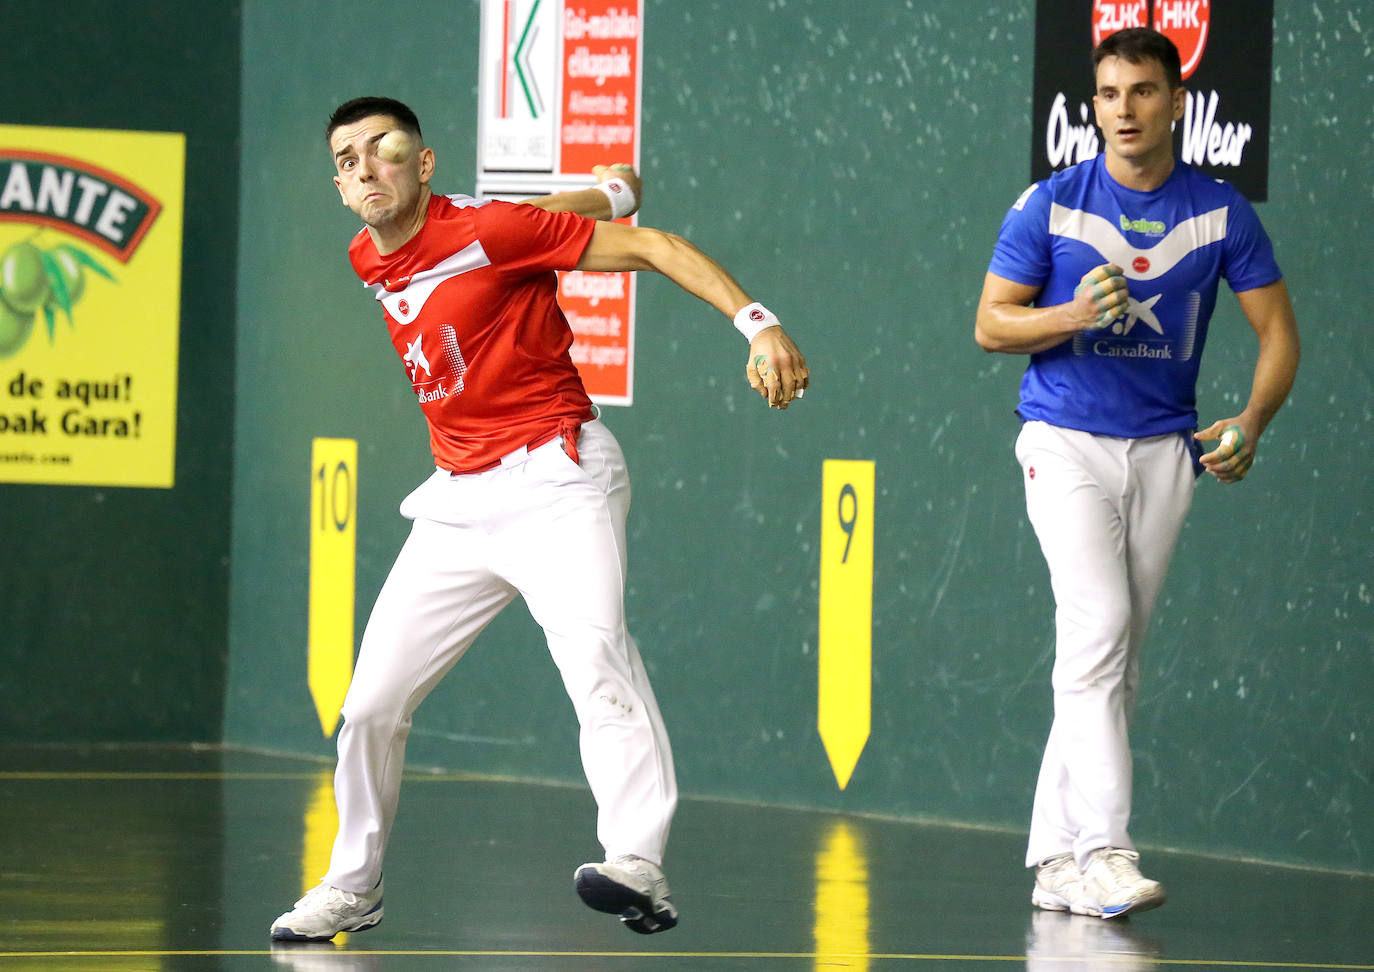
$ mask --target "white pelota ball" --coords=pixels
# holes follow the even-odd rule
[[[388,162],[395,163],[405,162],[410,156],[412,149],[411,137],[402,129],[396,129],[387,133],[378,141],[377,152],[378,157]]]

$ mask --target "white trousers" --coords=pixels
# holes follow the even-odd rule
[[[1028,868],[1051,856],[1072,851],[1082,867],[1091,851],[1106,846],[1134,849],[1128,833],[1132,794],[1132,765],[1128,729],[1137,693],[1140,652],[1158,594],[1193,494],[1195,475],[1188,443],[1180,433],[1134,440],[1102,436],[1028,421],[1017,439],[1016,454],[1023,471],[1028,513],[1048,565],[1056,604],[1056,651],[1052,679],[1055,712],[1035,792],[1026,862]]]
[[[669,741],[636,645],[626,630],[623,599],[626,564],[625,524],[631,493],[624,458],[615,437],[600,421],[584,424],[578,442],[580,465],[566,456],[561,439],[508,457],[502,466],[486,472],[455,476],[441,469],[404,500],[400,511],[415,523],[373,607],[343,707],[335,782],[339,826],[326,883],[356,893],[377,886],[397,806],[406,744],[413,713],[484,628],[519,593],[543,631],[579,721],[582,765],[598,806],[597,835],[609,857],[632,853],[661,864],[677,793]]]

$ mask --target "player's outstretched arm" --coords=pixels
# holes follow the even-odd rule
[[[523,204],[532,205],[550,212],[572,212],[590,219],[607,220],[622,218],[633,214],[639,207],[643,199],[642,180],[630,164],[617,163],[612,165],[598,165],[593,167],[593,173],[598,179],[598,185],[580,190],[571,190],[525,200]]]
[[[1103,328],[1125,312],[1129,297],[1126,280],[1120,268],[1111,264],[1104,264],[1088,272],[1081,280],[1071,301],[1043,308],[1027,306],[1040,294],[1039,288],[1010,280],[988,272],[979,302],[975,325],[975,339],[985,351],[1018,354],[1031,354],[1054,347],[1078,332]]]
[[[731,320],[751,341],[745,376],[771,407],[785,408],[809,386],[809,370],[801,352],[771,313],[754,301],[722,266],[681,237],[650,228],[599,222],[576,268],[582,271],[653,271],[663,274],[687,292],[707,302]]]
[[[1236,296],[1259,341],[1259,350],[1249,400],[1241,415],[1217,421],[1195,434],[1200,441],[1219,441],[1216,448],[1200,457],[1200,463],[1223,484],[1238,482],[1245,477],[1253,464],[1258,440],[1291,391],[1300,358],[1300,344],[1295,317],[1284,281],[1280,280],[1273,284],[1240,292]]]

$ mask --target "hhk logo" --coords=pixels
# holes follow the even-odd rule
[[[1207,41],[1210,24],[1210,0],[1156,0],[1153,21],[1154,28],[1169,37],[1179,49],[1183,79],[1187,80],[1196,69],[1202,57]]]
[[[1171,39],[1179,50],[1183,79],[1188,79],[1198,67],[1206,46],[1210,24],[1210,0],[1152,0],[1105,0],[1094,0],[1092,14],[1093,45],[1097,45],[1109,35],[1123,29],[1150,26]]]

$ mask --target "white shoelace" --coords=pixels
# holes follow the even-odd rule
[[[296,908],[318,908],[332,911],[340,904],[350,908],[356,906],[359,899],[357,894],[327,885],[317,885],[308,892],[298,903]]]
[[[1129,852],[1117,849],[1112,849],[1098,856],[1114,879],[1121,883],[1135,883],[1144,880]]]

